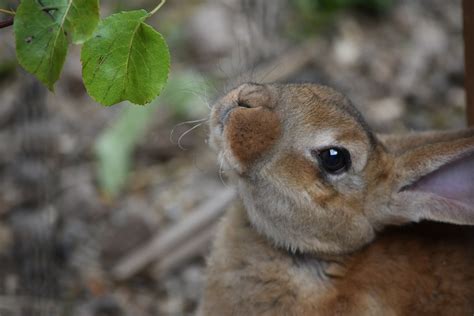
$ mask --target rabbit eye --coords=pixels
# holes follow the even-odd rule
[[[328,148],[317,152],[317,157],[319,161],[322,168],[326,171],[333,174],[339,174],[348,170],[350,166],[351,162],[349,151],[344,148],[336,147],[331,147],[333,148]]]

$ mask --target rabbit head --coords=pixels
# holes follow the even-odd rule
[[[383,143],[369,128],[359,113],[345,96],[327,87],[310,84],[267,84],[244,84],[228,93],[213,106],[210,122],[210,143],[218,152],[222,167],[234,174],[251,223],[261,233],[276,245],[290,250],[328,255],[342,254],[356,250],[373,240],[377,231],[388,225],[419,221],[424,219],[459,224],[474,224],[474,134],[471,130],[463,134],[424,137],[427,139],[411,139],[402,147],[397,139],[397,151],[390,149],[389,141]]]

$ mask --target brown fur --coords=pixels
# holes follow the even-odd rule
[[[326,315],[471,315],[474,308],[474,231],[470,228],[430,223],[418,224],[387,230],[371,245],[351,255],[325,259],[305,258],[274,247],[251,227],[243,209],[233,209],[220,225],[211,258],[208,263],[210,267],[202,315],[297,315],[305,316]],[[322,272],[315,272],[311,265],[324,265]]]
[[[244,110],[238,109],[233,110],[232,116],[229,120],[226,135],[232,151],[237,159],[241,162],[244,167],[258,159],[262,154],[269,150],[278,138],[280,134],[280,123],[276,114],[264,108],[253,108]]]
[[[223,162],[236,171],[234,175],[244,206],[229,211],[220,226],[209,262],[207,285],[200,311],[202,315],[472,315],[474,311],[474,227],[427,222],[410,224],[424,219],[474,226],[474,207],[415,190],[417,181],[458,159],[463,159],[474,152],[474,130],[414,135],[404,137],[383,136],[379,138],[372,133],[360,115],[345,97],[329,88],[315,85],[258,85],[246,84],[232,91],[215,105],[211,118],[211,144],[222,154]],[[333,146],[346,147],[351,154],[352,166],[343,175],[332,175],[322,170],[312,152]]]
[[[474,133],[472,129],[467,129],[465,130],[459,130],[449,131],[441,133],[436,131],[419,132],[415,132],[409,133],[405,135],[378,135],[378,137],[387,147],[391,152],[397,153],[401,153],[409,149],[429,144],[433,144],[443,142],[447,142],[463,138],[467,138],[472,137]]]

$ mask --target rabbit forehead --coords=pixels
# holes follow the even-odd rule
[[[374,136],[358,111],[343,95],[327,87],[315,85],[297,85],[283,91],[278,108],[282,121],[284,133],[284,145],[293,144],[301,150],[309,148],[320,149],[325,147],[338,146],[344,147],[357,156],[356,167],[362,169],[366,162],[367,155],[375,146]]]

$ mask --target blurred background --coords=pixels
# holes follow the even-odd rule
[[[234,204],[235,194],[206,142],[209,107],[216,98],[241,82],[314,82],[332,86],[349,96],[375,130],[383,133],[413,130],[459,128],[465,125],[464,75],[461,0],[175,0],[169,2],[149,21],[166,39],[170,47],[172,60],[171,76],[163,94],[147,108],[122,104],[107,108],[96,104],[86,93],[81,81],[80,47],[71,47],[61,78],[52,94],[16,64],[12,27],[0,30],[0,316],[37,315],[113,316],[118,315],[193,315],[200,297],[205,277],[205,259],[211,243],[214,226],[223,211]],[[155,8],[157,1],[104,1],[100,2],[102,17],[122,10]],[[0,0],[0,8],[15,8],[18,2]]]

